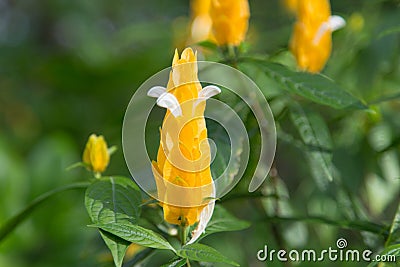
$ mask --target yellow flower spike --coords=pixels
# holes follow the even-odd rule
[[[191,37],[190,43],[196,43],[202,41],[209,40],[213,41],[214,39],[212,32],[212,22],[209,11],[211,2],[211,0],[191,0],[191,15],[192,19],[190,31]]]
[[[160,132],[161,139],[157,157],[157,162],[153,161],[152,165],[157,187],[158,198],[162,205],[164,213],[164,219],[168,222],[186,227],[194,224],[199,221],[203,210],[208,204],[213,194],[213,182],[210,169],[210,160],[211,156],[210,149],[207,139],[207,132],[204,114],[206,100],[221,91],[215,86],[209,86],[202,88],[197,75],[197,57],[191,48],[185,48],[180,57],[176,50],[172,63],[172,69],[168,83],[167,88],[157,86],[150,89],[148,95],[157,98],[157,105],[168,108]],[[184,204],[181,206],[169,204],[178,203],[181,199]],[[191,190],[181,190],[186,188]]]
[[[297,22],[295,23],[294,30],[290,44],[290,48],[296,59],[300,69],[314,73],[319,72],[322,70],[330,56],[332,47],[332,40],[331,36],[332,32],[344,26],[345,23],[344,19],[338,16],[331,16],[330,5],[329,0],[298,0],[297,9]]]
[[[212,21],[212,27],[215,38],[218,45],[230,45],[237,46],[244,41],[247,32],[248,26],[248,22],[250,15],[248,0],[211,0],[210,13]]]
[[[99,136],[92,134],[89,138],[86,145],[85,149],[83,153],[83,163],[91,170],[96,173],[100,173],[104,172],[107,167],[109,163],[110,156],[108,150],[107,144],[103,136]]]

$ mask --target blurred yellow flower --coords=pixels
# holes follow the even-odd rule
[[[204,117],[205,103],[207,99],[220,92],[219,88],[215,86],[202,87],[198,80],[197,71],[197,55],[189,48],[185,48],[180,58],[176,50],[172,65],[172,69],[167,87],[156,86],[149,90],[148,95],[157,98],[157,105],[168,108],[160,132],[161,139],[157,157],[157,162],[153,161],[153,174],[156,181],[158,197],[163,207],[165,220],[172,224],[187,226],[195,224],[199,219],[201,212],[207,204],[212,193],[212,180],[210,168],[210,149],[207,139],[207,130]],[[170,205],[181,200],[185,203],[193,203],[193,205]],[[190,188],[191,192],[181,189]]]
[[[191,13],[192,19],[190,31],[191,36],[190,37],[190,43],[196,43],[201,41],[210,40],[214,40],[211,29],[212,29],[212,22],[209,11],[211,2],[211,0],[191,0]]]
[[[298,13],[297,12],[297,6],[299,1],[297,0],[284,0],[284,4],[288,11],[289,11],[294,14]]]
[[[331,33],[345,25],[345,21],[340,16],[331,16],[330,5],[329,0],[298,0],[297,9],[297,22],[295,23],[294,30],[290,44],[290,48],[296,59],[300,69],[314,73],[322,70],[330,56],[332,47]]]
[[[107,167],[109,163],[110,156],[108,150],[107,144],[103,136],[99,136],[92,134],[87,141],[85,149],[83,153],[83,163],[91,170],[96,173],[104,172]]]
[[[364,24],[365,24],[364,18],[362,14],[358,12],[356,12],[352,14],[349,19],[349,27],[352,31],[356,32],[360,32],[364,28]]]
[[[212,28],[216,41],[218,45],[232,45],[237,46],[244,41],[247,31],[248,27],[248,23],[250,15],[248,0],[211,0],[210,13],[212,21]]]
[[[142,246],[134,243],[132,243],[128,248],[126,252],[125,257],[129,259],[130,258],[132,258],[145,248],[145,247]]]

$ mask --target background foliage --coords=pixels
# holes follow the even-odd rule
[[[309,248],[324,249],[335,244],[338,237],[346,238],[351,248],[382,250],[400,200],[400,119],[400,73],[399,0],[336,1],[332,2],[332,10],[346,19],[348,26],[334,34],[333,54],[323,74],[335,80],[338,85],[370,106],[367,110],[337,109],[315,103],[299,96],[283,94],[282,84],[265,74],[271,66],[263,66],[264,71],[247,70],[249,75],[262,87],[271,104],[278,126],[278,147],[273,172],[260,191],[251,196],[245,195],[248,181],[244,181],[220,203],[237,216],[253,223],[247,230],[205,237],[204,243],[212,245],[243,266],[265,266],[256,260],[256,252],[266,244],[272,248]],[[84,181],[90,175],[79,169],[65,171],[66,167],[79,160],[88,135],[93,132],[102,133],[111,145],[121,146],[121,126],[126,106],[135,89],[152,74],[170,65],[174,47],[184,48],[189,18],[189,1],[68,1],[0,0],[0,224],[20,210],[35,197],[53,188],[76,181]],[[41,207],[0,245],[0,266],[112,266],[112,259],[96,230],[85,226],[91,223],[83,204],[84,198],[83,190],[63,192]],[[293,20],[276,1],[252,0],[250,4],[252,12],[248,37],[248,50],[295,69],[294,60],[287,50]],[[120,148],[113,157],[107,173],[129,176]],[[156,252],[157,256],[146,262],[146,266],[158,266],[171,258],[170,252]],[[323,148],[307,143],[307,138],[331,145]],[[332,174],[334,183],[324,183],[322,173]],[[307,124],[318,131],[310,138]],[[283,266],[275,261],[271,266]],[[252,143],[257,146],[256,137]]]

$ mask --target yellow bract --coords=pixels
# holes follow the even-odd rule
[[[330,56],[332,45],[331,35],[332,31],[328,27],[324,28],[324,23],[328,23],[331,14],[329,0],[298,0],[297,21],[294,27],[293,35],[290,43],[290,47],[292,52],[296,58],[298,66],[303,70],[311,72],[318,72],[322,70]]]
[[[99,136],[92,134],[89,138],[86,145],[85,149],[83,153],[83,161],[89,169],[97,173],[104,172],[107,167],[109,163],[110,156],[108,152],[107,144],[103,136]]]
[[[166,91],[160,98],[166,95],[176,101],[179,106],[179,112],[175,114],[169,108],[166,113],[160,133],[161,139],[156,162],[153,161],[153,173],[156,181],[158,198],[163,206],[165,220],[170,223],[185,226],[192,225],[198,221],[201,211],[209,201],[205,199],[211,195],[211,187],[212,181],[210,169],[210,150],[207,140],[207,131],[204,117],[205,99],[200,99],[199,94],[202,89],[197,76],[197,58],[192,49],[188,48],[182,52],[181,58],[176,51],[172,64],[172,69]],[[193,205],[170,205],[180,200],[184,203],[190,203]],[[181,189],[189,188],[190,191]]]
[[[247,32],[248,26],[248,22],[250,15],[248,0],[211,0],[210,13],[212,21],[212,27],[215,38],[218,45],[232,45],[237,46],[244,41]]]
[[[191,5],[192,19],[190,31],[191,35],[190,43],[196,43],[201,41],[210,40],[214,40],[211,28],[212,28],[212,21],[209,12],[211,0],[192,0]]]

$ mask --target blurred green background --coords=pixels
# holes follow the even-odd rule
[[[129,175],[122,153],[121,131],[124,112],[133,93],[140,84],[156,72],[170,65],[174,49],[185,47],[189,17],[189,1],[183,0],[126,1],[28,0],[0,0],[0,224],[20,210],[38,195],[56,187],[73,182],[86,180],[90,175],[82,169],[66,170],[69,165],[79,161],[87,138],[92,133],[104,134],[109,145],[117,145],[119,149],[112,159],[106,174]],[[216,235],[205,239],[205,243],[212,245],[244,266],[266,266],[256,260],[256,252],[266,244],[273,248],[311,248],[322,249],[335,245],[337,237],[345,237],[353,248],[370,248],[378,252],[384,241],[381,236],[317,223],[271,221],[262,218],[278,214],[303,217],[308,215],[363,220],[380,224],[390,225],[400,199],[399,189],[400,183],[399,149],[400,139],[400,2],[396,0],[335,0],[331,2],[333,13],[344,16],[348,26],[333,35],[333,54],[323,73],[332,78],[354,95],[373,105],[374,112],[359,111],[355,112],[339,111],[315,105],[309,107],[324,116],[334,141],[333,159],[341,180],[326,192],[317,187],[303,159],[302,151],[279,137],[275,166],[278,175],[266,181],[262,189],[265,194],[280,194],[279,200],[267,198],[257,202],[251,199],[235,199],[222,203],[238,217],[252,221],[252,227],[242,232]],[[90,222],[83,204],[84,190],[63,192],[43,205],[0,245],[0,267],[95,266],[112,266],[112,261],[96,230],[86,227]],[[248,38],[249,51],[276,57],[278,61],[293,62],[293,58],[286,52],[294,19],[284,9],[279,1],[250,0],[251,16]],[[365,266],[357,263],[320,263],[313,265],[308,263],[303,266]],[[145,266],[157,266],[171,256],[160,253]],[[272,209],[271,201],[279,201],[279,211]],[[245,192],[245,186],[239,184],[235,193]],[[267,266],[293,266],[276,262]]]

